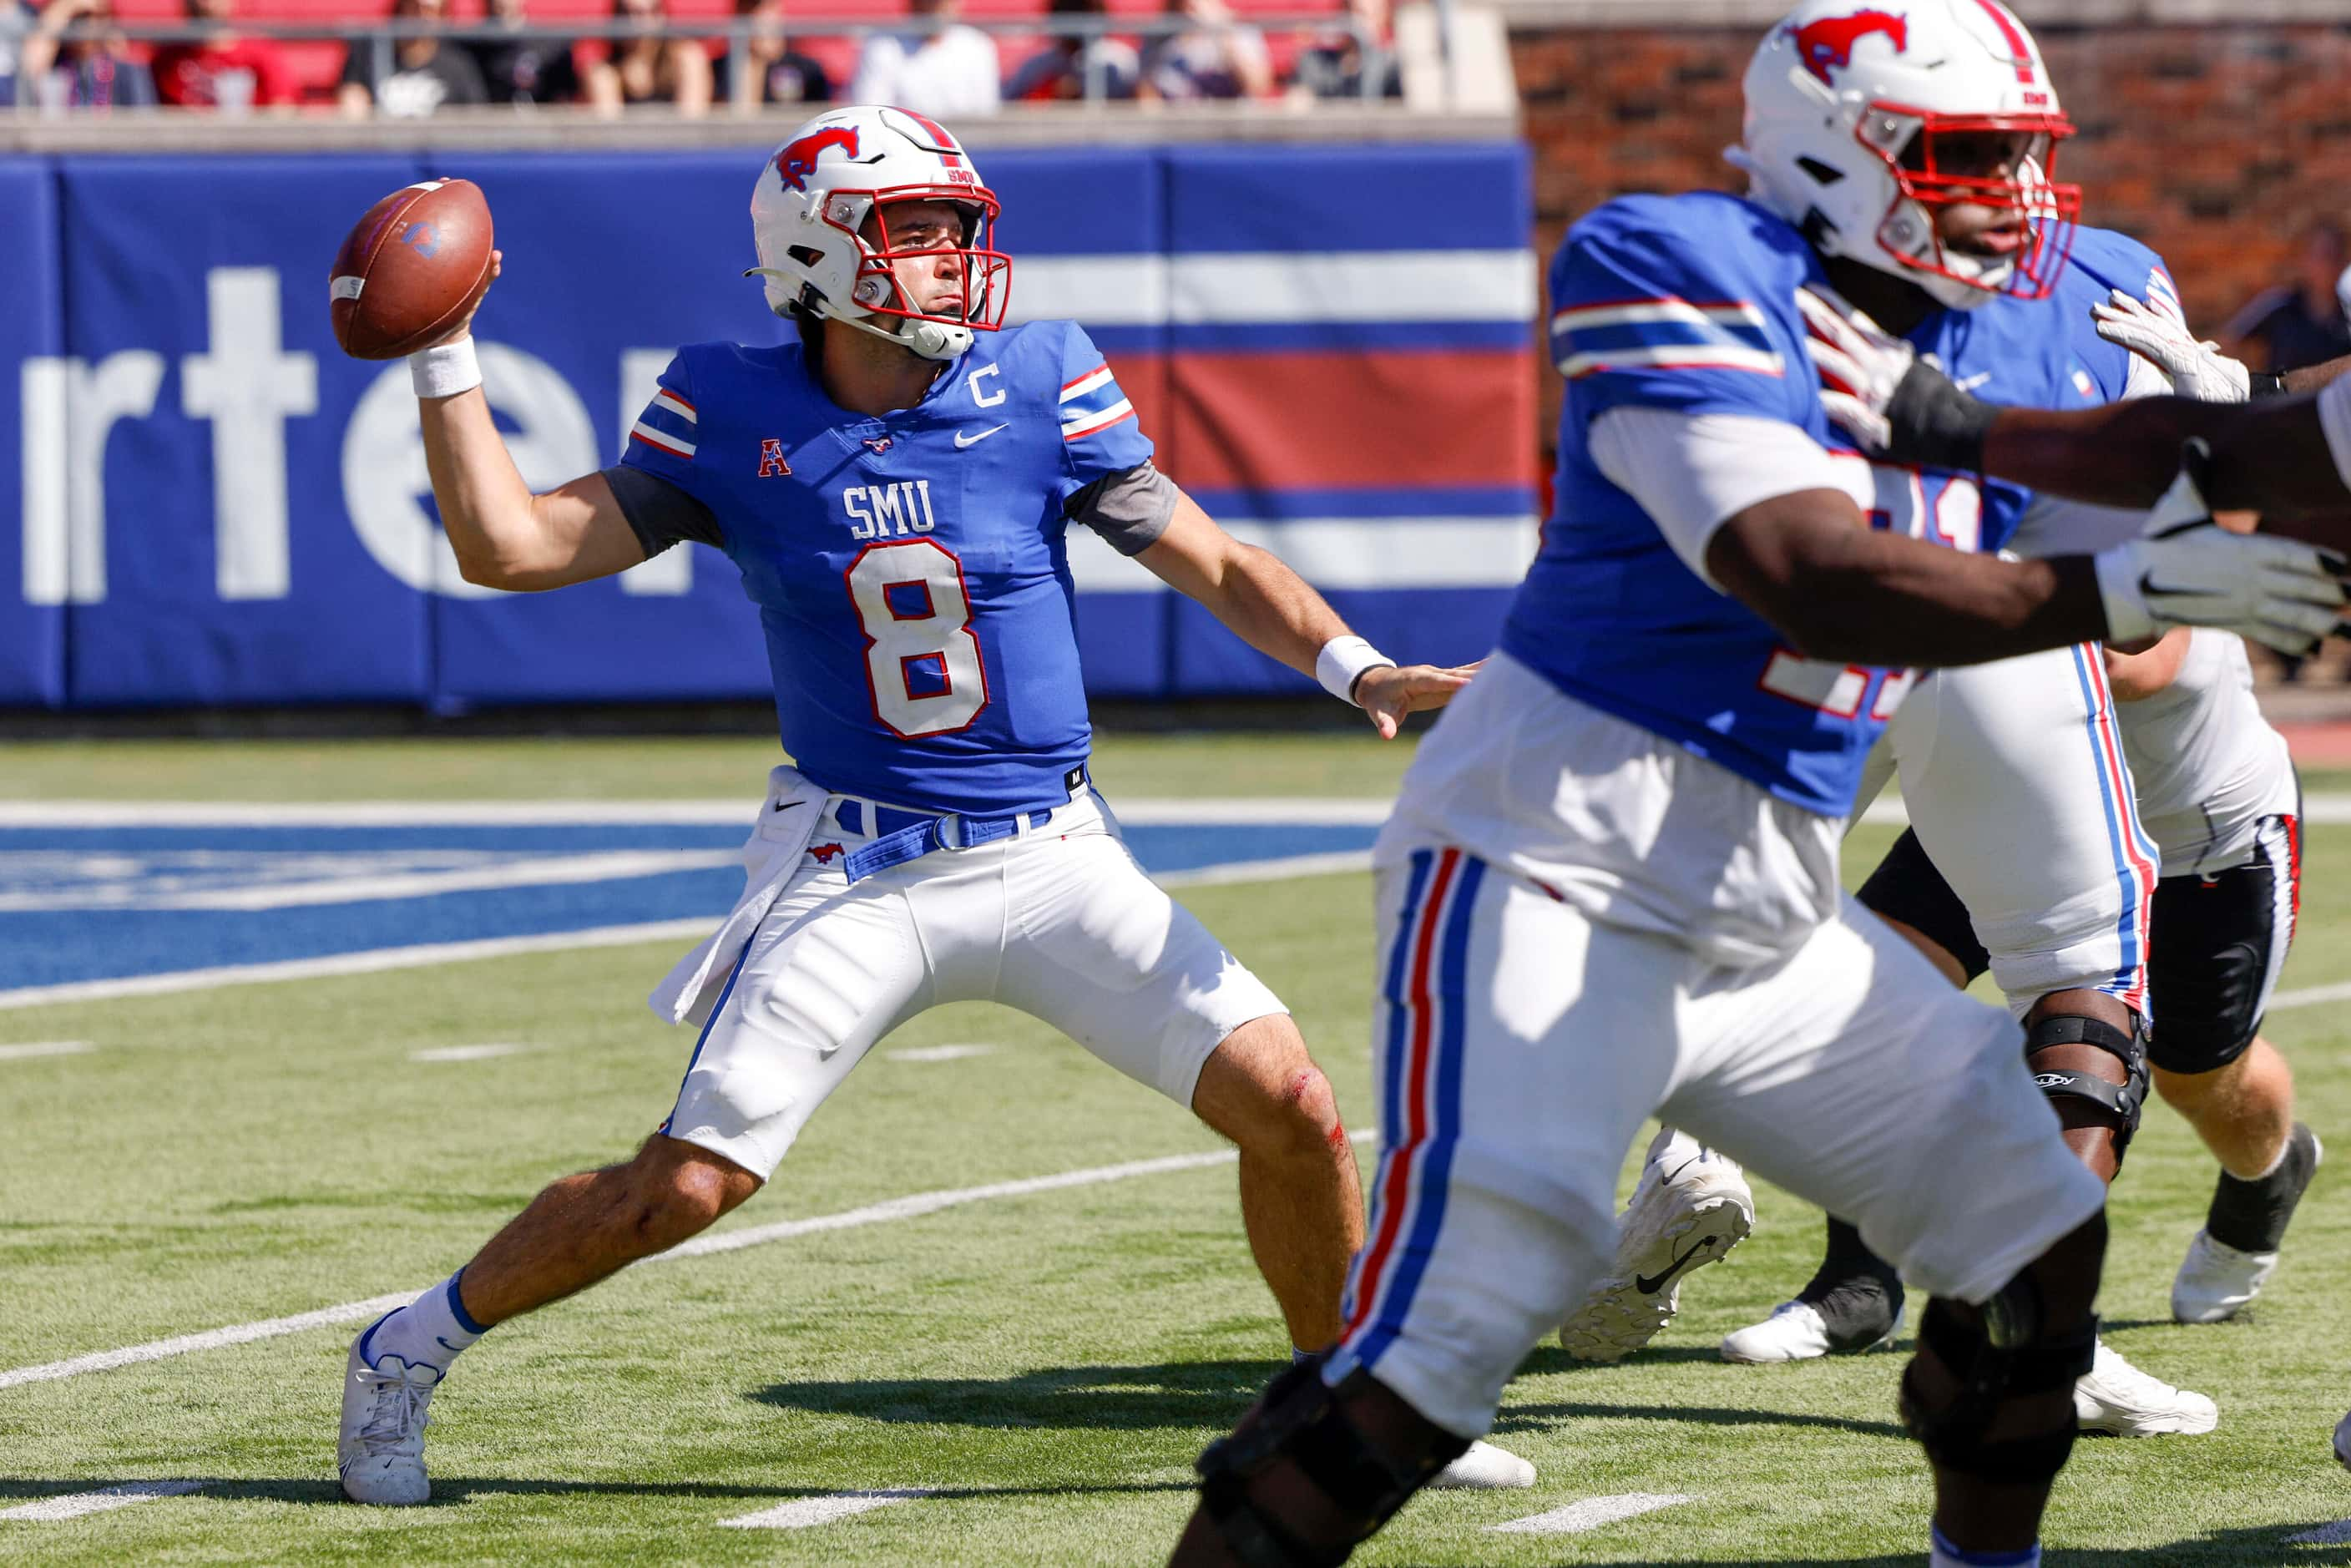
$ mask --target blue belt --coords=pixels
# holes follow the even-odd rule
[[[920,813],[853,798],[842,798],[833,807],[833,819],[843,831],[870,837],[872,841],[847,854],[843,863],[846,881],[852,884],[865,877],[946,848],[975,848],[1018,835],[1024,820],[1032,829],[1046,826],[1053,811],[1050,808],[994,818]],[[1073,794],[1090,784],[1090,775],[1082,766],[1071,771],[1065,780]]]

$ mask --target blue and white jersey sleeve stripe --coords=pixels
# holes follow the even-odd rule
[[[1779,378],[1786,373],[1785,359],[1774,350],[1762,312],[1751,301],[1695,301],[1664,297],[1564,307],[1553,314],[1551,329],[1553,361],[1562,376],[1571,381],[1610,371],[1638,368],[1734,370]]]
[[[702,441],[702,416],[689,376],[685,354],[681,351],[662,372],[656,391],[631,428],[621,456],[621,465],[646,471],[708,504],[708,478],[695,459]]]
[[[1550,346],[1554,365],[1570,384],[1570,413],[1585,424],[1611,407],[1628,404],[1664,408],[1685,414],[1735,413],[1809,425],[1816,403],[1811,370],[1796,333],[1793,297],[1811,264],[1740,242],[1744,208],[1635,198],[1609,203],[1577,225],[1553,260],[1550,274]]]
[[[1066,325],[1056,406],[1064,449],[1070,464],[1069,495],[1097,478],[1134,469],[1151,458],[1154,445],[1141,432],[1136,412],[1100,351],[1078,325]]]

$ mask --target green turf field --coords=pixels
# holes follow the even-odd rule
[[[1276,1367],[1284,1335],[1244,1250],[1226,1164],[995,1199],[646,1268],[490,1335],[434,1404],[436,1507],[391,1513],[338,1503],[333,1466],[337,1387],[350,1324],[0,1390],[0,1506],[135,1480],[203,1479],[205,1490],[62,1522],[0,1522],[5,1562],[1139,1563],[1161,1561],[1189,1506],[1188,1465]],[[0,1060],[0,1371],[417,1288],[442,1277],[548,1177],[622,1155],[666,1111],[691,1036],[656,1025],[641,997],[674,954],[657,946],[559,954],[0,1014],[0,1042],[89,1040],[92,1054]],[[1718,1363],[1712,1343],[1786,1295],[1811,1268],[1816,1217],[1766,1188],[1756,1239],[1689,1285],[1683,1319],[1632,1363],[1583,1370],[1541,1349],[1510,1395],[1497,1436],[1542,1471],[1531,1492],[1424,1495],[1356,1561],[1374,1563],[1919,1563],[1928,1500],[1922,1462],[1892,1417],[1897,1355],[1751,1369]],[[2342,1348],[2351,1319],[2351,1208],[2322,1173],[2269,1294],[2242,1323],[2189,1330],[2168,1323],[2167,1284],[2207,1199],[2212,1166],[2169,1113],[2153,1108],[2116,1197],[2105,1311],[2113,1343],[2144,1368],[2215,1396],[2223,1424],[2211,1437],[2081,1443],[2047,1525],[2053,1565],[2348,1563],[2351,1545],[2288,1545],[2286,1536],[2351,1517],[2351,1479],[2327,1458],[2327,1433],[2351,1399]],[[812,1125],[772,1186],[723,1228],[737,1231],[920,1194],[1217,1150],[1217,1142],[1165,1103],[1018,1014],[967,1006],[930,1014],[886,1043]],[[635,796],[745,793],[767,758],[739,742],[45,747],[7,786],[20,797],[313,799],[562,794]],[[1192,891],[1186,899],[1291,1003],[1359,1125],[1367,1124],[1368,880],[1349,875]],[[1249,737],[1196,745],[1173,737],[1104,747],[1105,785],[1134,794],[1375,790],[1402,749]],[[2351,980],[2351,834],[2322,827],[2311,841],[2303,936],[2287,987]],[[2351,1139],[2351,1067],[2339,1004],[2280,1010],[2270,1028],[2301,1074],[2306,1120]],[[1572,1537],[1489,1533],[1488,1527],[1597,1496],[1683,1493],[1692,1500]],[[917,1488],[937,1494],[802,1531],[727,1530],[720,1521],[841,1490]],[[893,1060],[890,1051],[956,1042],[991,1048],[953,1060]],[[525,1051],[421,1063],[413,1052],[496,1042]],[[1887,835],[1864,829],[1850,862],[1864,871]]]

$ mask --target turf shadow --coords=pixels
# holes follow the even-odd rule
[[[1645,1406],[1555,1402],[1505,1405],[1496,1426],[1496,1432],[1514,1431],[1579,1419],[1616,1420],[1666,1420],[1709,1425],[1792,1427],[1839,1430],[1910,1442],[1914,1441],[1898,1423],[1778,1410],[1670,1405]]]
[[[774,1503],[838,1495],[841,1488],[817,1486],[761,1486],[696,1482],[644,1482],[435,1475],[430,1507],[454,1506],[483,1495],[560,1496],[620,1496],[647,1498],[705,1499]],[[204,1479],[201,1491],[191,1495],[215,1501],[266,1500],[308,1505],[349,1506],[334,1479]],[[931,1495],[942,1499],[1038,1496],[1123,1495],[1193,1491],[1189,1481],[1118,1483],[1077,1483],[1022,1487],[946,1486],[932,1489]],[[0,1499],[20,1498],[28,1500],[75,1494],[124,1484],[123,1479],[68,1480],[0,1477]]]
[[[1149,1430],[1230,1426],[1281,1366],[1275,1361],[1223,1360],[1143,1365],[1101,1365],[1049,1368],[1004,1378],[925,1378],[775,1383],[747,1396],[779,1407],[909,1424],[1029,1429],[1043,1428]]]
[[[2070,1568],[2335,1568],[2351,1563],[2351,1544],[2294,1544],[2286,1538],[2328,1521],[2307,1524],[2266,1525],[2218,1530],[2174,1542],[2138,1548],[2059,1547],[2052,1560]],[[1913,1552],[1862,1557],[1741,1559],[1740,1568],[1918,1568],[1922,1552]],[[1578,1559],[1593,1568],[1658,1568],[1655,1556]]]

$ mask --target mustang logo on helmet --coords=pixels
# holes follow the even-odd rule
[[[805,193],[807,180],[815,171],[818,159],[826,148],[839,147],[849,159],[859,155],[859,131],[854,126],[824,128],[786,144],[776,155],[775,165],[783,184],[792,191]]]
[[[1850,68],[1855,46],[1861,38],[1875,34],[1886,35],[1896,53],[1907,52],[1907,19],[1878,9],[1864,9],[1844,16],[1823,18],[1789,29],[1804,68],[1824,84],[1834,86],[1829,74],[1831,68]]]

